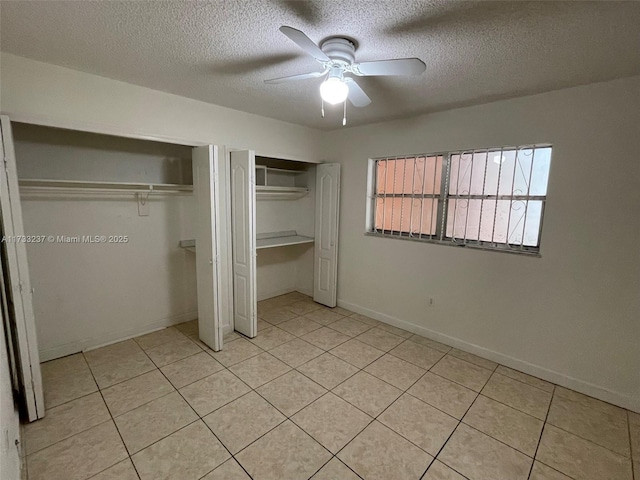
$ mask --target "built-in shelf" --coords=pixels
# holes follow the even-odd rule
[[[179,246],[190,252],[195,253],[196,253],[195,239],[190,239],[192,240],[182,240],[179,242]]]
[[[296,231],[283,231],[281,232],[276,232],[257,234],[256,237],[256,249],[272,248],[286,246],[310,243],[314,243],[315,239],[307,236],[298,235]]]
[[[50,193],[88,193],[111,194],[133,193],[156,194],[192,194],[194,185],[171,184],[116,182],[84,181],[68,180],[38,179],[19,179],[20,192]]]
[[[310,243],[314,243],[315,239],[310,237],[298,235],[296,231],[282,231],[280,232],[274,232],[258,234],[256,236],[256,249],[260,249],[271,248]],[[196,253],[196,247],[195,240],[180,240],[179,246],[190,252]]]
[[[292,200],[306,196],[309,192],[307,181],[308,176],[306,170],[298,170],[278,168],[274,168],[263,165],[256,165],[255,169],[256,173],[256,199],[273,199]]]
[[[309,194],[309,189],[305,187],[270,186],[256,185],[256,199],[295,199],[304,197]]]

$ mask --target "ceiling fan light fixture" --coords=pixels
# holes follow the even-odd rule
[[[320,90],[321,98],[326,102],[330,104],[335,105],[346,101],[349,91],[348,85],[339,77],[328,77],[320,86]]]

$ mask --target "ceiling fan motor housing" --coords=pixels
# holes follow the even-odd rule
[[[356,49],[354,43],[345,38],[339,37],[331,37],[323,42],[321,45],[321,50],[334,62],[349,65],[355,61],[355,51]]]

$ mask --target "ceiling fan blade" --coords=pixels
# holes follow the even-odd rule
[[[424,62],[417,58],[408,58],[404,59],[398,59],[377,61],[365,62],[353,64],[353,71],[356,75],[367,76],[383,76],[406,75],[417,75],[422,73],[426,70],[426,66]]]
[[[221,61],[213,65],[207,65],[207,73],[211,73],[223,75],[240,75],[263,69],[288,62],[302,56],[299,54],[281,54],[279,55],[267,55],[255,56],[234,60]]]
[[[321,72],[313,72],[295,75],[277,78],[272,79],[264,80],[264,83],[269,84],[277,84],[286,82],[291,81],[301,80],[320,77],[326,74],[327,72],[326,70]]]
[[[364,107],[370,104],[371,100],[361,87],[350,77],[345,77],[344,81],[347,85],[349,89],[348,98],[352,104],[356,107]]]
[[[301,31],[287,26],[281,26],[279,30],[307,53],[320,61],[330,61],[329,57],[310,39]]]

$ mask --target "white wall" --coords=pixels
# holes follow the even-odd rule
[[[299,291],[309,295],[313,294],[313,243],[300,245],[257,250],[257,297],[261,300],[292,291]],[[273,200],[269,199],[257,199],[256,204],[256,233],[269,233],[294,230],[301,235],[314,237],[315,199],[315,167],[312,165],[300,181],[309,188],[309,195],[294,200],[288,199]]]
[[[640,411],[639,348],[640,277],[637,239],[640,232],[637,210],[640,201],[638,152],[640,148],[640,78],[635,78],[587,86],[399,121],[325,133],[2,53],[0,109],[17,120],[95,130],[121,135],[142,134],[184,143],[199,142],[254,148],[260,155],[316,161],[331,157],[343,162],[338,303],[418,332],[424,333],[548,379]],[[555,145],[542,243],[542,259],[367,237],[363,236],[367,157],[542,142]],[[435,306],[427,307],[427,297],[435,298]]]
[[[404,120],[330,132],[324,142],[332,147],[332,155],[343,163],[339,253],[338,304],[422,333],[600,398],[640,411],[640,229],[640,76]],[[536,258],[364,236],[367,165],[369,157],[548,142],[554,146],[540,258]],[[428,307],[428,297],[434,297],[434,307]]]
[[[190,196],[150,195],[150,216],[139,216],[136,200],[133,194],[118,196],[32,194],[22,191],[23,217],[26,235],[64,236],[127,235],[129,242],[117,244],[31,243],[26,246],[34,293],[34,309],[38,334],[40,355],[43,361],[101,345],[176,323],[197,318],[195,255],[179,247],[179,240],[193,238],[194,197]],[[24,125],[14,124],[14,139],[19,178],[41,178],[158,183],[174,183],[191,182],[191,148],[187,147]]]
[[[264,156],[317,162],[323,159],[322,132],[312,129],[182,97],[5,53],[0,53],[0,110],[14,120],[81,130],[89,130],[125,136],[142,135],[188,144],[214,144],[240,148],[249,148]]]
[[[321,132],[315,130],[72,70],[3,53],[0,57],[0,110],[13,120],[125,136],[141,136],[164,141],[192,145],[211,143],[236,148],[250,148],[265,156],[317,162],[322,159]],[[130,267],[134,255],[122,255],[123,249],[83,246],[83,255],[90,267],[71,269],[72,275],[56,275],[53,263],[59,268],[77,264],[76,250],[57,250],[58,257],[50,260],[45,250],[29,253],[36,294],[44,298],[41,310],[51,311],[50,304],[59,313],[60,321],[69,322],[65,314],[86,315],[92,305],[108,306],[103,315],[110,313],[116,320],[92,319],[85,321],[85,325],[100,325],[100,332],[87,327],[78,330],[71,344],[64,344],[64,331],[39,332],[43,360],[75,351],[80,343],[85,347],[119,339],[125,334],[137,334],[138,330],[122,330],[126,325],[123,315],[140,312],[131,305],[140,305],[153,295],[152,307],[138,321],[150,328],[185,319],[172,313],[177,307],[188,310],[192,299],[187,292],[196,292],[189,281],[178,289],[169,288],[173,283],[169,278],[191,261],[183,251],[172,251],[179,239],[194,237],[189,229],[178,235],[175,225],[192,210],[185,198],[168,203],[154,202],[151,217],[141,221],[131,200],[112,201],[97,217],[110,216],[107,223],[100,223],[94,214],[79,203],[58,202],[53,206],[39,199],[26,200],[23,208],[27,230],[43,229],[53,232],[74,230],[80,221],[87,229],[104,231],[108,226],[120,225],[123,233],[135,231],[141,236],[163,236],[156,244],[144,246],[147,250],[137,258],[136,265],[146,262],[143,268],[132,274]],[[91,282],[107,265],[113,272],[101,286],[102,292],[99,303],[94,296],[77,305],[60,304],[61,297],[48,287],[52,282],[67,290],[78,288],[84,295],[97,286]],[[151,293],[161,286],[170,293],[159,299]],[[51,166],[40,162],[37,168],[45,174],[51,173]],[[128,300],[114,304],[107,300],[121,296]],[[156,289],[149,289],[149,278],[156,278]],[[164,255],[169,261],[157,262],[159,255]],[[124,272],[129,272],[126,281],[121,280]],[[108,338],[103,335],[107,332],[114,333]],[[129,170],[127,176],[136,174]],[[225,158],[222,148],[221,159]]]
[[[0,478],[8,480],[18,480],[20,476],[21,460],[19,448],[15,443],[20,440],[20,431],[18,411],[13,401],[12,388],[6,342],[4,328],[4,323],[0,317]]]

